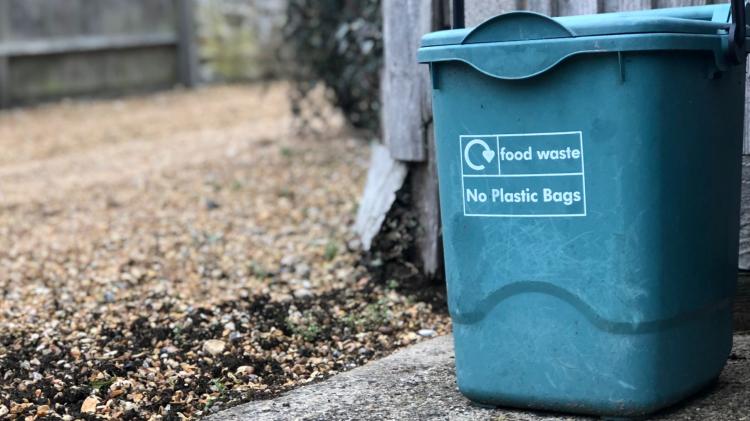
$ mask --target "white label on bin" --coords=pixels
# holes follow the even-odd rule
[[[461,184],[463,199],[464,216],[481,217],[575,217],[586,216],[585,174],[582,131],[567,132],[478,135],[460,135]]]

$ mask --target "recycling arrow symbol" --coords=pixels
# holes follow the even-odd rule
[[[481,163],[477,164],[472,161],[469,154],[470,148],[475,145],[480,145],[484,149],[482,152],[482,156],[486,161],[487,163],[491,163],[495,156],[496,152],[490,148],[490,147],[484,140],[480,139],[473,139],[465,145],[464,150],[464,158],[467,164],[472,170],[477,171],[481,171],[485,169],[485,165]]]

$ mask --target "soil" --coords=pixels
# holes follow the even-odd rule
[[[266,398],[368,362],[428,336],[451,330],[440,289],[415,283],[413,272],[396,265],[395,247],[382,259],[387,269],[362,254],[351,229],[366,171],[368,143],[346,129],[339,115],[323,107],[329,117],[323,136],[307,137],[293,133],[286,85],[279,83],[262,86],[221,86],[109,101],[69,102],[0,112],[0,419],[193,419],[247,400]]]

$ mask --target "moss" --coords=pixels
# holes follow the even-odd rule
[[[210,74],[210,78],[227,81],[236,81],[259,78],[273,71],[275,66],[274,53],[275,49],[272,42],[262,42],[258,34],[259,21],[273,18],[256,12],[252,6],[239,11],[220,1],[203,2],[198,10],[200,52],[203,63]]]

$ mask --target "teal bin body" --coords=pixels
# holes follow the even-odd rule
[[[418,59],[430,65],[448,298],[453,323],[458,387],[469,399],[486,404],[613,416],[640,416],[675,403],[710,383],[721,371],[732,347],[731,306],[736,283],[744,94],[744,56],[734,64],[727,53],[728,6],[724,5],[550,19],[536,14],[519,12],[502,15],[473,28],[432,33],[423,38]]]

